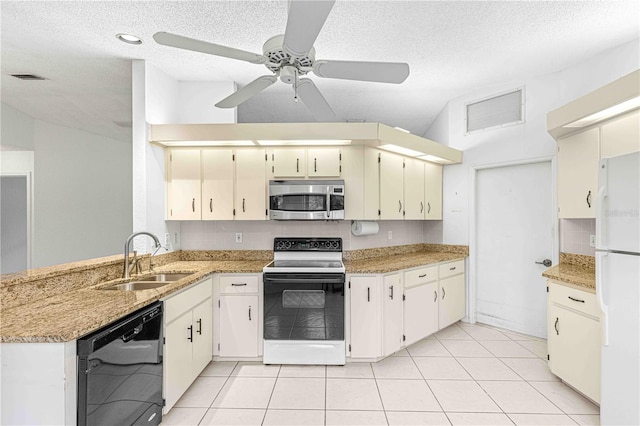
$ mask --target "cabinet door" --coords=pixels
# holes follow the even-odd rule
[[[212,306],[211,297],[197,306],[193,310],[193,367],[195,375],[199,375],[202,370],[211,362],[213,354],[212,329]]]
[[[305,154],[305,148],[282,148],[280,149],[273,149],[271,154],[273,175],[275,178],[296,177],[304,177],[306,173]]]
[[[403,295],[402,286],[399,273],[395,274],[384,276],[383,281],[383,356],[389,355],[400,350],[403,344],[403,303],[402,299]]]
[[[235,220],[262,220],[266,219],[266,168],[265,151],[262,149],[249,149],[243,150],[238,149],[235,154],[236,170]]]
[[[443,183],[442,176],[443,169],[442,165],[430,163],[424,163],[425,171],[424,170],[425,179],[425,214],[424,218],[428,220],[442,220],[442,187]]]
[[[549,366],[552,372],[596,402],[600,401],[600,359],[601,341],[600,337],[601,329],[600,322],[596,319],[569,310],[554,304],[549,305],[548,340]]]
[[[424,176],[424,161],[406,158],[404,168],[404,219],[411,220],[420,220],[425,218],[425,206],[424,197],[425,193],[424,188],[425,181]]]
[[[381,152],[380,155],[380,210],[381,212],[380,219],[385,220],[403,219],[404,204],[403,203],[403,161],[403,157],[391,153]]]
[[[351,358],[375,358],[381,355],[381,329],[379,295],[377,291],[379,288],[379,280],[375,277],[354,277],[350,278],[350,334]]]
[[[558,217],[563,218],[595,218],[597,187],[597,175],[599,156],[599,129],[595,128],[584,132],[558,140],[557,174],[558,184],[557,192],[559,212]]]
[[[192,363],[192,342],[189,340],[191,336],[191,330],[188,328],[192,326],[192,311],[188,311],[165,327],[164,364],[164,394],[166,402],[165,410],[168,411],[172,407],[191,384],[195,377],[193,373]]]
[[[427,283],[410,288],[404,290],[405,297],[404,310],[404,324],[405,346],[408,346],[438,331],[438,294],[437,282]]]
[[[220,323],[219,328],[220,344],[219,355],[222,357],[254,357],[258,356],[258,315],[260,315],[258,307],[258,295],[249,296],[223,295],[220,298]]]
[[[442,329],[464,317],[466,312],[465,278],[465,274],[460,274],[439,281],[439,324],[439,328]]]
[[[608,121],[601,126],[601,133],[600,158],[608,158],[622,155],[634,152],[640,151],[640,110],[635,111]]]
[[[364,183],[365,179],[364,170],[364,146],[349,146],[341,148],[341,155],[343,158],[343,169],[340,176],[346,181],[345,190],[345,220],[362,220],[364,217]],[[377,216],[377,202],[375,208]]]
[[[339,148],[309,148],[307,151],[308,176],[313,178],[320,177],[340,177],[341,173],[341,152]]]
[[[380,152],[365,146],[364,151],[364,179],[363,183],[364,189],[364,219],[369,220],[380,220],[380,156]],[[348,182],[345,186],[345,190],[348,191]]]
[[[233,207],[234,199],[233,195],[234,183],[234,172],[233,151],[230,149],[208,149],[202,151],[202,165],[203,169],[202,194],[203,203],[202,210],[202,220],[233,220]]]
[[[168,212],[167,220],[201,220],[201,173],[200,150],[194,149],[174,149],[169,152],[169,176]]]

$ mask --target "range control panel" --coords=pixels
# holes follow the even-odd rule
[[[282,252],[301,251],[309,251],[340,252],[342,251],[342,238],[324,238],[319,237],[315,238],[274,238],[274,251]]]

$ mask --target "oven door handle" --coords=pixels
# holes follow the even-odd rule
[[[336,278],[335,277],[329,278],[274,278],[264,277],[264,283],[294,283],[317,284],[344,284],[344,277]]]
[[[330,207],[331,199],[331,187],[327,186],[326,199],[326,214],[327,218],[330,218],[331,216],[331,211]]]

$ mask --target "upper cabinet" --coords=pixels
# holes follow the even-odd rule
[[[229,149],[221,149],[219,150],[203,150],[201,154],[202,158],[202,197],[203,201],[202,216],[203,220],[233,220],[234,196],[234,157],[233,150]]]
[[[273,178],[304,178],[306,173],[306,150],[303,148],[291,149],[293,148],[277,148],[272,150],[270,155]]]
[[[338,148],[319,148],[309,148],[307,151],[308,176],[311,178],[337,177],[341,177],[341,150]]]
[[[267,216],[267,185],[265,173],[265,149],[238,149],[235,153],[235,175],[236,189],[234,218],[238,220],[264,220]]]
[[[167,176],[168,181],[167,192],[168,197],[167,210],[167,220],[201,220],[201,158],[199,149],[172,149],[167,152],[168,165]]]
[[[379,166],[380,172],[379,187],[380,195],[379,218],[383,220],[396,220],[404,218],[404,181],[403,177],[404,159],[402,156],[387,152],[379,151]]]
[[[290,148],[284,147],[269,150],[270,154],[268,155],[271,161],[271,170],[273,178],[294,178],[303,179],[307,177],[312,178],[337,178],[341,176],[341,148],[326,148],[322,147],[306,148]]]
[[[404,159],[404,219],[409,220],[421,220],[425,218],[425,180],[424,176],[426,163],[422,161],[410,158]]]
[[[442,176],[443,172],[443,166],[438,164],[428,163],[424,163],[424,197],[425,205],[424,218],[428,220],[442,220],[442,188],[443,180]]]

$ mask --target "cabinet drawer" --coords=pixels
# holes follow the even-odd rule
[[[239,275],[237,276],[226,276],[220,277],[220,294],[258,293],[258,276],[250,276]]]
[[[164,322],[167,324],[213,295],[212,292],[211,277],[187,288],[179,293],[164,300]]]
[[[438,279],[438,266],[432,266],[406,271],[404,273],[404,282],[405,288],[413,287],[423,283],[434,281]]]
[[[577,311],[599,318],[601,314],[597,301],[596,295],[591,293],[572,288],[552,281],[549,281],[549,300],[553,303],[570,308]]]
[[[440,279],[459,274],[464,272],[464,259],[459,260],[451,262],[444,264],[439,265],[439,277]]]

